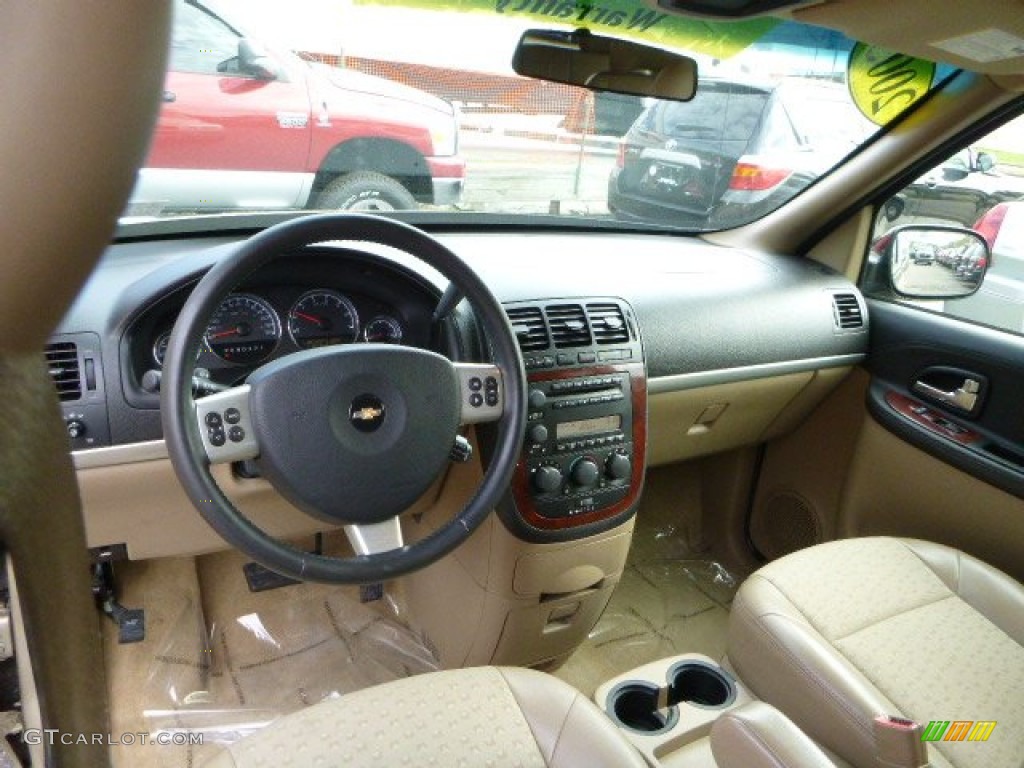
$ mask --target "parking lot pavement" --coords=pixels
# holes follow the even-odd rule
[[[954,275],[951,269],[936,262],[925,264],[914,264],[908,261],[905,265],[904,270],[906,274],[900,279],[902,283],[913,288],[915,292],[930,295],[960,295],[964,294],[968,286],[965,282]]]
[[[579,143],[512,137],[465,130],[460,137],[460,152],[467,160],[466,183],[461,208],[466,210],[532,213],[578,213],[590,215],[607,215],[607,182],[615,161],[616,150],[607,146],[586,146],[581,150]]]

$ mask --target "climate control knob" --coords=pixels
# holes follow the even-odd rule
[[[578,486],[586,488],[596,485],[600,477],[600,469],[595,461],[590,458],[578,458],[572,465],[570,471],[570,476],[573,483]]]
[[[605,468],[606,475],[609,479],[616,480],[621,480],[626,479],[630,476],[632,467],[629,455],[623,452],[615,452],[610,455],[606,461]]]
[[[532,481],[534,489],[541,493],[554,493],[560,490],[563,478],[561,472],[558,468],[550,466],[540,466],[533,470],[532,475]]]

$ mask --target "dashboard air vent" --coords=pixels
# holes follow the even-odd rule
[[[78,400],[82,394],[77,345],[71,342],[49,343],[44,350],[50,375],[54,383],[61,401]]]
[[[547,349],[549,345],[549,337],[542,313],[539,307],[521,307],[505,309],[522,352],[529,352]]]
[[[611,303],[595,303],[587,305],[587,313],[595,342],[600,345],[623,343],[627,343],[630,337],[629,330],[621,309],[618,305]]]
[[[591,342],[590,332],[584,311],[582,306],[577,304],[552,304],[545,309],[555,348],[563,348],[583,346],[589,346]]]
[[[864,327],[864,322],[862,312],[859,302],[854,294],[834,294],[833,299],[833,309],[834,321],[837,328],[843,330],[850,330]]]

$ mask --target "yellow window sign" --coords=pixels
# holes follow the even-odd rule
[[[928,93],[933,83],[936,68],[934,63],[859,43],[851,51],[848,66],[848,85],[851,96],[858,109],[870,120],[878,125],[885,125]]]
[[[356,4],[420,8],[424,10],[511,16],[533,19],[540,23],[557,23],[587,28],[596,33],[619,35],[723,59],[737,55],[783,22],[779,19],[764,16],[724,23],[703,19],[688,18],[661,12],[636,0],[355,0]]]

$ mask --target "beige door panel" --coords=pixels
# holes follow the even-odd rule
[[[864,423],[844,490],[838,523],[838,536],[892,535],[909,536],[940,542],[958,548],[1003,570],[1018,580],[1024,580],[1024,500],[991,486],[908,444],[868,418]]]
[[[860,368],[847,378],[798,429],[766,445],[751,511],[748,535],[761,554],[773,559],[797,548],[836,538],[876,535],[899,535],[937,541],[965,551],[1004,570],[1018,579],[1024,578],[1024,501],[960,470],[907,443],[868,417],[865,406],[869,375]]]

